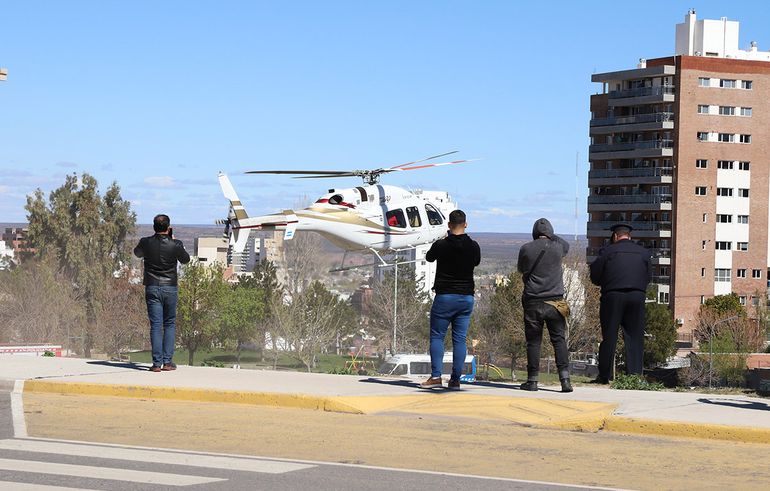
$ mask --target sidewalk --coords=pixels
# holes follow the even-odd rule
[[[181,366],[174,372],[151,373],[146,366],[83,359],[5,356],[0,358],[0,381],[25,380],[24,392],[62,393],[239,403],[365,414],[409,413],[442,417],[459,417],[506,422],[530,426],[585,431],[598,431],[696,437],[760,443],[770,443],[770,400],[743,396],[702,394],[687,392],[656,392],[611,390],[606,387],[577,386],[572,394],[561,394],[558,387],[544,387],[538,392],[518,391],[518,385],[482,382],[463,385],[463,391],[418,390],[415,381],[403,379],[257,370]]]

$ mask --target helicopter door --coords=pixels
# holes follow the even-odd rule
[[[443,224],[443,217],[441,213],[433,206],[429,204],[425,205],[426,212],[428,219],[429,224],[432,226],[439,226]]]

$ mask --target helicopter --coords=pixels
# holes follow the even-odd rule
[[[331,189],[306,208],[259,216],[249,216],[226,174],[219,172],[218,177],[223,194],[230,204],[228,218],[216,222],[225,225],[224,233],[234,253],[242,253],[247,245],[250,231],[284,231],[283,240],[291,240],[297,232],[309,231],[318,233],[345,252],[368,251],[374,253],[382,266],[387,264],[382,255],[430,244],[446,235],[448,214],[458,207],[447,192],[437,191],[410,190],[395,186],[380,184],[380,176],[384,174],[466,163],[473,160],[458,160],[435,163],[426,162],[459,152],[457,150],[394,166],[374,169],[337,171],[331,170],[263,170],[247,171],[246,174],[294,175],[296,179],[359,177],[364,181],[362,186],[340,189]]]

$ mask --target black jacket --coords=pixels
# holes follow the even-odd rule
[[[190,257],[180,240],[175,240],[164,234],[155,234],[155,235],[141,238],[138,244],[134,249],[135,256],[144,259],[144,279],[143,284],[147,286],[177,286],[177,261],[183,264],[190,262]]]
[[[553,227],[547,219],[541,218],[534,223],[532,234],[534,240],[523,245],[519,251],[517,269],[523,276],[524,287],[523,300],[550,300],[563,298],[564,294],[562,259],[569,252],[569,244],[562,238],[554,234]],[[542,251],[545,251],[536,268],[534,268],[537,259]]]
[[[651,279],[652,272],[650,251],[628,239],[624,239],[608,245],[601,249],[598,256],[590,266],[591,279],[592,283],[601,286],[602,293],[613,291],[639,290],[645,292]]]
[[[433,289],[438,294],[452,294],[473,295],[475,288],[473,276],[474,268],[480,264],[481,257],[480,248],[477,242],[471,239],[467,234],[455,235],[450,235],[433,243],[426,255],[427,262],[438,261]]]

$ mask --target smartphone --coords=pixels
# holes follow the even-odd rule
[[[168,229],[168,234],[169,238],[173,238],[173,230],[170,226]]]

